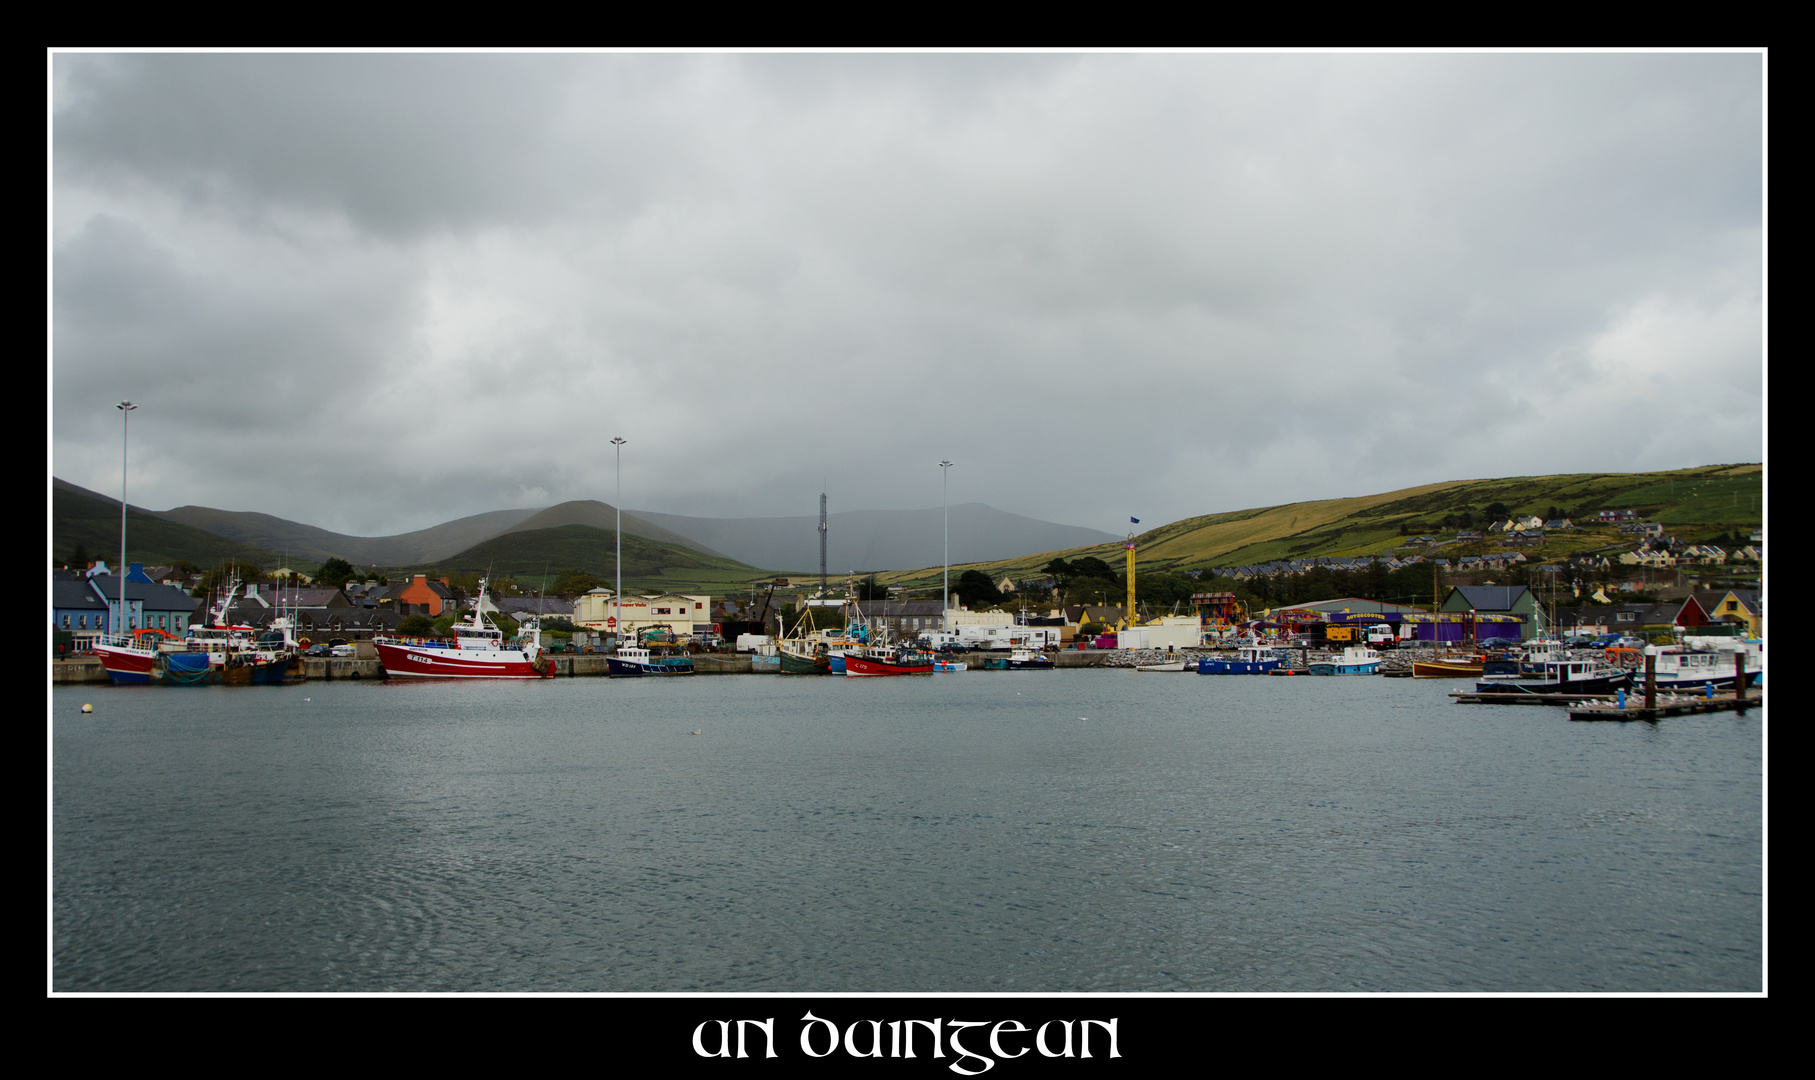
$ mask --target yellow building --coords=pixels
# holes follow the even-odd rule
[[[616,619],[621,612],[623,633],[627,636],[656,627],[666,628],[677,637],[688,637],[710,625],[710,596],[688,594],[624,595],[621,605],[614,604],[612,591],[600,587],[575,600],[573,623],[575,627],[612,633],[619,629]]]

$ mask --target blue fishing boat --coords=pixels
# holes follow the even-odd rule
[[[1232,656],[1201,656],[1197,663],[1197,673],[1201,675],[1253,674],[1265,674],[1280,666],[1284,658],[1275,650],[1267,646],[1250,645],[1237,648]]]
[[[1338,656],[1332,660],[1317,661],[1309,664],[1309,669],[1312,675],[1377,675],[1383,659],[1376,650],[1363,646],[1349,646]]]

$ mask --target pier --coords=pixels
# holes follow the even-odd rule
[[[1640,698],[1629,698],[1624,709],[1602,697],[1593,703],[1569,710],[1569,718],[1573,721],[1624,721],[1640,720],[1654,723],[1660,718],[1712,712],[1733,711],[1743,714],[1748,709],[1762,707],[1763,692],[1761,688],[1753,688],[1740,697],[1724,695],[1711,698],[1668,695],[1665,700],[1649,706]]]

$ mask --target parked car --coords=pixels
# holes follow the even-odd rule
[[[304,652],[305,657],[326,657],[330,655],[330,646],[323,644],[316,644],[308,647]]]
[[[355,647],[351,645],[340,645],[330,647],[329,655],[333,657],[344,658],[350,658],[356,655]]]

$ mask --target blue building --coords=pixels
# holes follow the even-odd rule
[[[99,563],[94,571],[83,577],[52,571],[52,629],[71,633],[77,649],[86,648],[93,639],[144,628],[159,630],[181,638],[196,615],[198,602],[178,587],[153,584],[136,562],[125,576],[125,602],[124,625],[116,628],[113,624],[120,607],[120,580]]]

